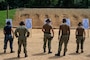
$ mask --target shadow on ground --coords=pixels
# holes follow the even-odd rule
[[[68,55],[80,55],[82,53],[77,53],[73,52],[75,53],[71,53]]]
[[[9,54],[11,53],[7,53],[1,52],[0,55]]]
[[[25,58],[26,57],[19,57],[21,58],[15,57],[11,57],[13,58],[7,58],[3,60],[17,60]]]
[[[86,57],[90,57],[90,55],[86,55]]]
[[[43,53],[40,53],[32,54],[32,56],[41,56],[46,55],[48,54],[41,52]]]
[[[49,59],[56,59],[64,57],[65,56],[51,56],[53,57],[49,57]]]

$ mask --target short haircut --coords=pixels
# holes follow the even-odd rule
[[[6,25],[7,23],[7,25],[11,25],[10,21],[7,21]]]
[[[66,19],[62,19],[64,20],[61,22],[65,23],[66,21]]]
[[[21,25],[25,25],[23,21],[22,21],[18,24]]]
[[[83,25],[81,21],[80,23],[79,21],[78,26],[82,26]]]

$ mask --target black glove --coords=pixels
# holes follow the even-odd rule
[[[29,37],[29,35],[26,36]]]
[[[53,36],[51,36],[51,41],[53,38]]]
[[[53,39],[53,36],[52,36],[48,39],[51,40]]]
[[[18,37],[17,35],[16,38]]]

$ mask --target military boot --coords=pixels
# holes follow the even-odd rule
[[[54,55],[56,56],[60,56],[60,52],[59,50],[57,54]]]
[[[52,53],[50,49],[49,48],[48,54]]]
[[[26,55],[25,53],[25,57],[28,57],[27,53]]]
[[[45,54],[46,50],[44,47],[44,52]]]
[[[76,53],[79,53],[77,50]]]
[[[10,53],[14,53],[15,52],[11,49]]]
[[[77,48],[76,53],[80,53],[78,51],[80,50]]]
[[[6,49],[4,49],[4,53],[6,53]]]
[[[64,52],[63,56],[67,55],[66,54],[66,52]]]
[[[20,58],[20,54],[19,53],[17,57]]]
[[[82,48],[81,51],[82,54],[84,52]]]

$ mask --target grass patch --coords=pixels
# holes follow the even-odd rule
[[[4,11],[0,11],[0,29],[4,27],[5,26],[5,22],[7,17],[7,10],[2,10]],[[15,9],[9,10],[8,14],[9,12],[9,16],[8,17],[13,20],[13,18],[15,14],[16,10]]]

